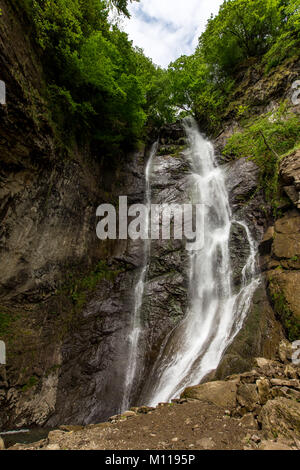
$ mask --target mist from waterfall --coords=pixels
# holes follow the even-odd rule
[[[188,386],[199,384],[206,375],[217,368],[225,351],[242,327],[251,303],[253,295],[260,282],[256,264],[257,248],[245,223],[241,221],[233,221],[223,171],[217,166],[212,144],[201,135],[194,120],[188,117],[184,123],[189,145],[187,156],[191,166],[191,202],[202,206],[204,224],[197,227],[197,231],[202,231],[198,239],[204,238],[204,248],[197,251],[191,251],[189,255],[189,306],[183,321],[171,331],[165,340],[149,378],[147,389],[152,391],[145,397],[151,407],[161,402],[166,402],[178,396]],[[250,250],[250,255],[243,269],[240,291],[235,293],[232,286],[232,273],[230,261],[230,236],[232,224],[238,224],[244,229]],[[133,361],[128,376],[131,380],[136,367],[134,357],[140,331],[140,325],[137,312],[140,310],[147,267],[145,267],[137,287],[137,301],[132,343],[132,355]],[[147,194],[150,202],[150,188]]]

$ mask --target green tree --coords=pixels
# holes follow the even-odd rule
[[[265,56],[264,61],[267,65],[267,71],[273,67],[279,65],[285,59],[294,55],[298,57],[300,45],[300,0],[283,0],[280,2],[281,8],[281,31],[279,36]]]
[[[234,73],[236,65],[240,64],[244,60],[250,57],[259,57],[266,53],[273,41],[278,35],[280,30],[281,20],[279,0],[228,0],[223,3],[217,16],[210,19],[205,32],[201,36],[199,40],[199,46],[206,62],[214,67],[216,73],[223,73],[230,74]]]
[[[146,120],[145,105],[146,101],[145,94],[139,75],[137,55],[126,34],[108,22],[109,7],[112,3],[120,12],[127,14],[127,1],[81,0],[32,0],[27,11],[35,30],[35,38],[42,51],[42,58],[47,76],[49,95],[51,99],[54,119],[64,131],[65,135],[71,134],[85,128],[94,142],[106,151],[115,151],[118,147],[134,145],[142,133],[143,126]]]

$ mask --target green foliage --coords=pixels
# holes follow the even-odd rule
[[[286,58],[299,53],[299,10],[300,0],[228,0],[223,3],[217,16],[211,17],[204,32],[199,39],[199,44],[195,53],[191,57],[183,56],[169,66],[168,72],[171,84],[170,95],[170,103],[181,110],[181,116],[191,111],[200,123],[203,130],[211,134],[218,133],[224,115],[230,106],[232,92],[236,87],[240,72],[251,63],[264,64],[267,72],[275,65],[281,64]],[[236,110],[236,118],[245,118],[252,111],[246,106],[240,105]]]
[[[11,0],[20,8],[24,9],[31,23],[31,32],[41,50],[47,79],[48,95],[51,101],[53,120],[63,132],[65,142],[84,137],[91,143],[94,153],[117,154],[119,150],[127,149],[138,144],[139,140],[153,129],[191,113],[201,122],[201,129],[211,134],[217,133],[230,102],[240,71],[252,61],[264,64],[267,72],[290,56],[299,53],[299,0],[225,0],[217,16],[210,18],[195,53],[189,57],[183,56],[170,64],[166,71],[156,66],[146,57],[141,49],[133,47],[126,34],[109,23],[109,9],[113,6],[120,13],[128,16],[128,0],[19,0]],[[240,105],[236,110],[237,118],[245,118],[249,113],[247,106]]]
[[[8,333],[9,333],[11,325],[11,319],[8,313],[4,312],[5,311],[0,311],[0,337],[2,337]]]
[[[36,386],[38,382],[38,378],[35,376],[31,376],[28,381],[22,388],[22,392],[25,392],[32,388]]]
[[[273,67],[281,64],[283,60],[299,53],[300,41],[300,0],[290,0],[287,2],[282,2],[281,14],[282,18],[281,25],[281,33],[270,49],[265,55],[264,60],[267,72]]]
[[[123,14],[129,18],[130,16],[127,6],[128,5],[128,1],[132,2],[134,1],[138,2],[141,0],[107,0],[107,4],[111,7],[115,7],[116,8],[118,12]]]
[[[278,35],[281,19],[279,0],[228,0],[223,3],[217,16],[209,20],[206,30],[201,36],[199,40],[199,46],[206,62],[215,68],[217,73],[231,75],[235,72],[236,66],[248,58],[253,57],[259,57],[266,53],[270,45]]]
[[[287,110],[286,104],[284,102],[277,111],[268,113],[247,123],[242,131],[236,132],[229,140],[223,152],[224,155],[229,156],[233,158],[248,157],[254,160],[261,169],[261,183],[269,200],[276,204],[278,185],[278,169],[279,157],[292,150],[296,144],[300,142],[300,125],[299,116]]]
[[[94,290],[97,285],[100,281],[105,280],[113,282],[114,280],[121,271],[120,269],[114,269],[108,266],[104,261],[100,261],[97,265],[94,270],[87,275],[83,277],[74,276],[73,274],[69,274],[69,279],[67,283],[63,288],[63,292],[71,298],[75,306],[79,309],[83,306],[86,301],[87,296],[88,292]]]
[[[114,5],[118,11],[128,16],[127,0],[29,0],[24,8],[32,24],[35,39],[41,51],[48,84],[48,96],[51,101],[53,120],[64,134],[64,139],[84,136],[92,143],[95,153],[104,150],[106,154],[116,153],[120,149],[126,149],[135,145],[141,136],[147,117],[148,110],[146,82],[143,76],[144,70],[140,67],[142,52],[134,49],[126,34],[110,24],[108,18],[109,6]],[[155,75],[158,69],[151,64],[151,74]],[[152,63],[144,57],[144,62]],[[20,0],[14,0],[17,4]]]

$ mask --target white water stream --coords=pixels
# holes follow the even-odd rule
[[[145,285],[145,281],[149,265],[151,245],[151,241],[150,238],[144,241],[143,252],[143,263],[135,289],[134,299],[135,299],[131,328],[131,333],[129,337],[129,350],[125,383],[125,387],[122,405],[122,411],[126,411],[129,408],[133,385],[137,370],[139,353],[139,342],[143,327],[141,323],[141,310]],[[150,178],[153,160],[156,153],[158,144],[154,143],[151,149],[145,172],[145,201],[147,209],[146,231],[149,235],[150,223],[151,199],[151,183]]]
[[[246,224],[232,219],[223,171],[216,164],[213,145],[201,135],[194,120],[190,118],[184,124],[189,144],[188,156],[191,166],[191,202],[202,206],[204,223],[197,227],[198,233],[197,240],[204,240],[204,249],[189,252],[189,306],[182,322],[171,331],[165,340],[149,377],[147,389],[147,400],[149,405],[154,406],[161,402],[167,402],[176,397],[188,386],[199,384],[206,375],[217,368],[227,348],[241,329],[246,318],[253,295],[260,282],[256,264],[257,247]],[[142,332],[141,311],[147,273],[150,260],[151,240],[144,241],[143,264],[135,291],[135,304],[129,341],[128,367],[126,373],[125,389],[122,410],[128,409],[135,379],[138,371],[139,345]],[[250,255],[242,271],[240,292],[234,292],[232,286],[232,273],[230,259],[230,236],[233,223],[239,225],[245,231],[245,237],[248,241]],[[151,201],[151,183],[150,179],[153,161],[157,148],[157,143],[152,148],[145,174],[146,182],[146,202],[148,210],[147,228],[149,232]]]
[[[184,122],[189,144],[189,155],[192,171],[192,188],[191,197],[193,203],[201,204],[204,212],[204,224],[197,227],[204,239],[204,248],[190,253],[189,288],[189,307],[184,319],[167,337],[154,367],[153,380],[148,404],[152,406],[179,396],[186,387],[198,384],[208,373],[217,368],[226,349],[243,326],[253,295],[260,282],[256,269],[256,258],[257,248],[245,223],[232,220],[228,197],[223,172],[216,164],[213,145],[200,134],[196,124],[191,118]],[[250,249],[250,255],[243,269],[240,292],[233,294],[229,246],[231,229],[233,222],[244,228]]]

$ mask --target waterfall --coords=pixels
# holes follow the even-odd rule
[[[151,374],[151,393],[148,397],[148,404],[152,406],[179,396],[186,387],[199,384],[204,377],[218,366],[226,349],[241,329],[249,309],[252,297],[260,281],[256,265],[257,247],[245,222],[233,220],[222,169],[217,166],[212,144],[201,135],[194,120],[188,118],[184,124],[189,144],[188,156],[191,166],[191,199],[193,203],[202,205],[204,225],[196,227],[204,240],[204,249],[189,252],[189,305],[185,317],[181,323],[170,332],[164,342]],[[250,250],[250,255],[243,269],[240,289],[237,293],[233,291],[229,247],[232,224],[238,224],[244,229]],[[141,276],[141,284],[144,283],[145,269]],[[141,297],[143,287],[137,288]],[[136,307],[140,308],[141,298]]]
[[[134,298],[134,310],[130,330],[131,332],[129,336],[129,349],[123,399],[122,406],[122,411],[125,411],[129,409],[134,380],[136,376],[138,364],[138,358],[141,352],[139,350],[139,341],[143,329],[141,319],[141,311],[146,277],[149,265],[149,259],[151,247],[151,240],[150,237],[144,241],[143,250],[143,263],[135,289]],[[151,200],[151,172],[153,159],[157,151],[158,143],[156,142],[152,146],[147,164],[145,170],[145,201],[147,209],[146,231],[149,235],[150,222]]]

